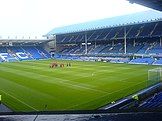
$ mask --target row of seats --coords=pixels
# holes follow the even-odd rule
[[[41,47],[37,46],[12,46],[8,47],[0,47],[0,62],[7,61],[11,62],[12,61],[26,60],[39,59],[44,59],[52,57],[50,55],[50,54]]]
[[[112,62],[119,63],[123,63],[136,64],[141,64],[154,65],[162,65],[162,58],[157,59],[153,58],[146,57],[148,58],[138,58],[130,60],[126,59],[121,59],[110,61]]]
[[[56,54],[55,53],[54,58],[59,59],[60,59],[63,60],[61,59],[66,60],[80,60],[80,57],[78,56],[64,55]]]
[[[115,63],[127,63],[131,60],[127,59],[118,59],[114,60],[110,61],[110,62]]]
[[[162,54],[162,46],[158,43],[150,44],[146,43],[142,44],[144,43],[138,43],[134,45],[130,44],[127,45],[127,53],[131,53],[144,54],[158,54],[156,55]],[[110,45],[102,44],[96,45],[96,46],[92,44],[93,45],[88,45],[88,48],[87,49],[89,54],[98,54],[115,53],[124,53],[124,48],[123,44],[119,43],[118,44],[112,45],[108,44]],[[85,52],[85,46],[83,45],[79,46],[81,45],[75,46],[77,45],[69,47],[63,48],[60,52],[60,53],[67,54],[84,54]]]
[[[154,62],[154,58],[135,58],[137,59],[133,59],[128,63],[133,64],[152,64]]]
[[[144,108],[162,108],[162,92],[158,92],[160,93],[157,93],[153,96],[142,103],[139,107]]]

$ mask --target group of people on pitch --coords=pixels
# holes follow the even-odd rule
[[[50,64],[50,68],[60,67],[64,67],[65,65],[66,64],[60,63],[60,64],[56,62],[54,62]],[[71,67],[71,63],[67,63],[66,66],[69,67]]]

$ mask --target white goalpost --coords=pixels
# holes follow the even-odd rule
[[[146,85],[150,86],[153,85],[162,81],[162,68],[154,68],[156,69],[152,69],[148,70],[148,84]]]

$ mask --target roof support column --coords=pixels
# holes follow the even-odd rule
[[[114,44],[114,40],[112,40],[112,47],[114,47],[115,43]]]
[[[87,54],[87,35],[85,31],[85,54]]]
[[[96,40],[95,42],[95,49],[96,47]]]
[[[135,47],[136,43],[134,38],[133,47]]]
[[[127,52],[127,42],[126,35],[127,37],[126,32],[126,27],[124,27],[124,54],[128,53]]]
[[[162,38],[160,36],[160,46],[162,46]]]
[[[57,46],[56,42],[57,40],[56,39],[56,35],[53,35],[54,42],[54,46],[55,50],[57,50]]]

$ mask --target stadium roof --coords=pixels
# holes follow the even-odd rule
[[[132,14],[120,16],[109,18],[98,20],[88,22],[77,24],[61,27],[55,28],[48,33],[47,32],[47,36],[54,35],[70,33],[72,33],[84,31],[93,30],[97,29],[110,28],[120,26],[130,25],[134,24],[145,23],[149,22],[162,20],[162,12],[150,10],[148,11],[140,12]]]
[[[127,0],[131,2],[131,3],[135,3],[140,4],[147,7],[152,8],[157,10],[162,11],[162,0]]]

